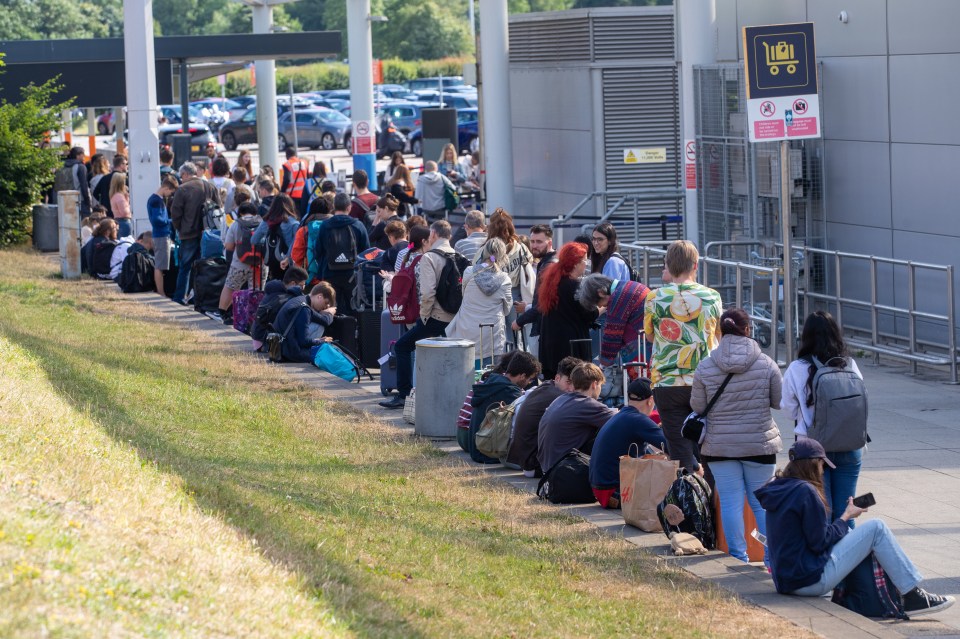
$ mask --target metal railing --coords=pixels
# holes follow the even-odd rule
[[[683,216],[676,214],[640,213],[640,203],[668,200],[681,200],[686,196],[682,190],[674,188],[642,188],[628,191],[595,191],[585,196],[572,210],[549,222],[553,230],[579,227],[581,233],[589,233],[592,228],[603,221],[620,222],[619,215],[625,223],[619,226],[625,229],[632,227],[634,240],[639,237],[641,226],[660,224],[663,240],[668,238],[667,224],[674,223],[682,225]],[[591,205],[599,199],[601,203],[607,198],[617,198],[598,219]],[[586,220],[578,225],[575,220]],[[590,213],[585,213],[583,209],[588,209]]]
[[[763,304],[757,300],[756,292],[769,290],[778,272],[777,267],[765,266],[701,256],[698,277],[703,285],[719,289],[729,289],[733,294],[733,304],[746,310],[755,326],[755,335],[763,348],[769,348],[771,358],[778,361],[781,336],[778,304],[770,304],[769,314],[763,308]],[[666,248],[667,242],[649,244],[628,242],[621,244],[621,253],[638,269],[642,281],[651,286],[662,281],[660,272],[650,276],[659,268],[662,272]],[[709,277],[710,267],[718,271],[720,276],[715,280]],[[728,294],[724,299],[727,305],[731,304]]]

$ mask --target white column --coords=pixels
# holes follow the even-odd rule
[[[138,234],[150,228],[146,204],[148,198],[158,187],[160,179],[158,154],[159,144],[157,112],[152,0],[124,0],[124,45],[127,104],[129,177],[131,210],[133,214],[134,232]],[[122,121],[118,119],[117,138],[122,139]]]
[[[351,112],[353,142],[357,151],[361,150],[358,145],[360,138],[359,124],[364,122],[370,125],[370,135],[376,140],[373,95],[372,46],[370,15],[370,0],[347,0],[347,23]],[[354,152],[353,161],[354,170],[362,169],[368,174],[370,190],[376,189],[376,142],[369,153]]]
[[[276,107],[277,101],[275,71],[275,60],[255,60],[257,108],[257,137],[259,153],[259,165],[269,164],[273,167],[276,175],[280,175],[280,164],[278,160],[278,127]],[[273,25],[273,8],[265,2],[252,6],[254,33],[270,33]]]
[[[59,251],[63,279],[78,279],[81,275],[81,243],[80,220],[80,191],[58,191],[58,205]]]
[[[489,212],[501,206],[515,216],[520,213],[513,210],[514,186],[513,174],[512,125],[510,102],[508,19],[508,9],[507,0],[480,0],[480,62],[483,81],[482,107],[484,119],[483,156],[486,169],[487,204]]]
[[[693,71],[693,65],[711,64],[715,63],[716,39],[716,0],[676,0],[675,4],[677,37],[679,45],[681,90],[680,94],[683,137],[680,152],[683,153],[686,140],[696,140],[696,112]],[[698,190],[689,188],[686,192],[685,207],[685,237],[698,245],[699,238]],[[698,150],[698,174],[699,172],[699,148]]]

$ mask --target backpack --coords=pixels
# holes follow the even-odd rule
[[[316,351],[313,364],[319,368],[349,382],[356,378],[358,385],[364,372],[370,375],[359,361],[359,359],[339,342],[323,342]]]
[[[263,259],[269,270],[271,278],[276,278],[277,274],[282,272],[280,264],[283,259],[288,255],[289,251],[284,233],[280,224],[277,224],[269,229],[266,240]]]
[[[202,213],[203,229],[208,230],[216,229],[222,233],[224,228],[224,208],[214,198],[208,196],[205,200],[202,206]]]
[[[329,227],[323,237],[323,250],[326,260],[327,270],[340,272],[353,270],[357,255],[357,244],[352,225]]]
[[[57,169],[55,173],[53,190],[55,194],[63,191],[76,190],[80,190],[79,177],[79,163],[76,163],[69,167],[63,166]]]
[[[378,300],[382,300],[383,292],[383,280],[378,273],[381,269],[380,258],[384,251],[377,247],[373,247],[357,256],[354,266],[354,273],[350,281],[353,288],[351,307],[357,312],[369,309],[376,310]]]
[[[627,268],[629,272],[630,280],[636,282],[640,282],[638,274],[629,261],[617,252],[615,252],[609,257],[617,257],[623,261]]]
[[[813,423],[808,429],[807,436],[820,442],[827,452],[847,452],[860,449],[870,441],[867,431],[867,395],[863,380],[849,368],[840,368],[828,365],[833,359],[824,364],[814,357],[812,361],[817,370],[813,376],[812,385],[814,401],[814,416]]]
[[[875,618],[886,618],[909,619],[904,610],[902,597],[886,572],[880,565],[874,553],[870,553],[834,590],[831,601],[863,616]]]
[[[262,249],[254,245],[252,240],[254,232],[258,227],[261,221],[259,217],[254,216],[250,219],[239,218],[234,224],[239,225],[238,240],[234,249],[235,254],[241,263],[253,266],[259,265],[262,256]]]
[[[664,532],[669,537],[672,532],[682,532],[692,534],[708,549],[715,549],[716,537],[711,506],[711,489],[704,479],[698,475],[689,473],[685,468],[676,472],[678,476],[657,508],[657,514]]]
[[[590,456],[577,449],[573,449],[546,471],[537,488],[537,494],[540,498],[559,504],[588,504],[596,501],[589,479]]]
[[[112,254],[119,242],[107,239],[95,246],[90,266],[90,274],[100,279],[110,279],[111,263]]]
[[[476,449],[481,453],[493,458],[501,458],[506,456],[509,449],[509,441],[515,410],[514,403],[507,404],[501,402],[496,406],[490,406],[483,421],[475,436]]]
[[[362,222],[363,222],[368,232],[368,234],[373,225],[374,214],[371,212],[371,208],[358,197],[353,197],[352,203],[360,207],[363,212]]]
[[[444,258],[445,262],[437,282],[436,299],[441,308],[448,313],[456,314],[459,310],[463,300],[462,283],[462,275],[466,268],[470,266],[470,262],[460,253],[447,254],[438,250],[429,251]]]
[[[279,311],[287,301],[297,296],[285,291],[265,303],[260,303],[257,308],[251,328],[251,337],[259,341],[263,341],[267,333],[273,330],[273,324]]]
[[[307,246],[306,257],[307,272],[309,277],[307,281],[313,281],[319,279],[319,263],[316,258],[317,254],[317,242],[319,235],[319,231],[324,220],[314,220],[308,223],[307,227],[306,248]]]
[[[443,179],[444,189],[444,208],[448,211],[454,211],[460,206],[460,197],[456,189],[449,180]]]
[[[118,285],[123,293],[137,293],[157,290],[154,275],[155,264],[153,256],[136,243],[129,251],[123,262],[118,280]]]
[[[419,318],[420,307],[415,268],[423,255],[418,255],[408,264],[402,267],[393,277],[391,288],[387,298],[387,305],[389,310],[391,322],[395,324],[411,324]]]

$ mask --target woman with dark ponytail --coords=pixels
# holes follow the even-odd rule
[[[766,535],[765,514],[754,492],[773,478],[776,465],[776,455],[782,448],[780,433],[771,413],[771,408],[778,408],[781,400],[781,376],[778,365],[760,350],[759,344],[751,338],[750,316],[743,309],[733,308],[725,311],[721,316],[718,328],[720,335],[719,345],[695,370],[691,396],[691,408],[701,414],[729,376],[729,380],[708,413],[706,434],[701,446],[701,458],[713,475],[719,497],[722,523],[730,554],[744,562],[748,561],[743,512],[744,498],[748,501],[756,519],[759,532]]]

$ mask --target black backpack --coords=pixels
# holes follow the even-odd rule
[[[574,448],[545,472],[537,487],[537,495],[542,499],[559,504],[583,504],[592,503],[596,501],[589,479],[590,456]]]
[[[678,477],[673,483],[662,501],[657,508],[657,514],[664,532],[669,539],[671,532],[681,532],[688,533],[699,539],[706,549],[714,549],[716,544],[716,536],[712,513],[711,500],[712,492],[706,481],[698,475],[689,473],[685,468],[677,472]],[[675,507],[682,512],[682,522],[670,524],[670,514],[665,510]]]
[[[353,271],[357,256],[357,244],[352,225],[328,227],[323,236],[323,252],[325,256],[328,271]]]
[[[111,240],[107,239],[95,246],[90,266],[90,274],[100,279],[110,279],[109,275],[111,270],[111,260],[113,252],[118,244],[117,240]]]
[[[153,256],[139,244],[133,244],[123,262],[120,274],[117,282],[122,292],[127,293],[137,293],[157,290],[154,275],[155,264]]]
[[[463,302],[462,283],[463,272],[470,266],[470,261],[460,253],[449,254],[436,250],[429,251],[444,258],[445,263],[437,282],[436,299],[441,308],[446,312],[456,314],[459,310]]]
[[[251,337],[258,341],[264,341],[267,334],[273,330],[273,324],[279,311],[285,303],[297,296],[285,291],[268,300],[260,303],[257,309],[253,323],[251,327]]]
[[[615,252],[609,257],[617,257],[623,261],[627,268],[630,276],[630,280],[635,282],[639,282],[640,280],[636,271],[628,260],[621,255],[617,252]]]

